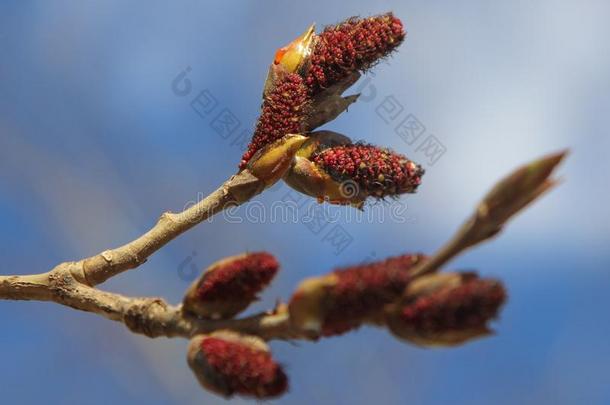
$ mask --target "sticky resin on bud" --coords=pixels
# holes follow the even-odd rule
[[[483,337],[493,333],[487,324],[497,316],[499,310],[506,299],[506,292],[500,281],[489,279],[481,279],[473,273],[439,273],[418,278],[409,285],[401,302],[386,308],[386,323],[393,334],[412,343],[422,346],[453,346],[462,344],[473,339]]]
[[[301,71],[307,63],[312,52],[315,38],[315,24],[312,24],[304,33],[289,44],[283,47],[279,48],[276,52],[274,60],[274,65],[280,65],[288,72],[293,73],[297,73]]]
[[[274,360],[266,343],[258,337],[240,334],[231,331],[221,330],[208,335],[199,335],[194,337],[189,344],[187,359],[188,363],[201,385],[208,390],[228,398],[234,395],[239,395],[253,397],[261,399],[276,397],[286,392],[288,385],[288,379],[281,366]]]
[[[410,269],[426,257],[418,254],[407,254],[372,263],[338,269],[329,274],[304,280],[297,288],[289,303],[290,318],[293,325],[303,331],[307,332],[313,337],[338,335],[359,327],[364,323],[378,323],[385,306],[399,299],[410,279]]]
[[[183,302],[183,309],[202,317],[216,319],[230,318],[247,308],[248,305],[257,299],[257,294],[269,285],[279,269],[279,263],[271,254],[264,252],[257,252],[238,255],[223,259],[209,266],[206,270],[188,289]]]

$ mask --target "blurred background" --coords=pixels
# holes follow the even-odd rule
[[[392,204],[375,204],[373,220],[358,221],[342,216],[315,229],[302,221],[272,221],[269,206],[298,197],[280,184],[229,217],[219,216],[173,241],[141,267],[112,279],[101,288],[132,295],[159,295],[177,303],[197,270],[224,256],[246,251],[267,250],[279,256],[284,270],[250,313],[270,308],[277,298],[287,298],[300,279],[346,265],[412,251],[431,252],[447,239],[493,182],[521,163],[567,147],[573,151],[560,170],[564,183],[512,222],[500,238],[460,257],[450,268],[473,269],[505,281],[511,297],[495,327],[498,335],[454,349],[426,350],[400,343],[383,330],[368,329],[315,343],[272,342],[273,351],[291,376],[291,393],[272,403],[417,404],[610,404],[610,327],[607,292],[610,281],[610,193],[608,189],[610,128],[610,3],[603,1],[423,2],[407,1],[206,1],[158,2],[82,1],[4,1],[0,6],[0,248],[1,274],[45,272],[61,261],[78,259],[124,243],[146,231],[164,210],[177,210],[209,193],[234,172],[257,116],[263,82],[275,49],[296,37],[311,23],[331,24],[353,15],[367,16],[391,10],[404,21],[409,36],[398,52],[355,85],[364,98],[327,128],[401,151],[428,169],[419,193]],[[108,403],[189,404],[226,402],[200,388],[185,363],[186,340],[138,337],[119,324],[49,303],[1,302],[0,399],[2,403],[104,404]],[[401,125],[411,122],[422,130],[407,135]]]

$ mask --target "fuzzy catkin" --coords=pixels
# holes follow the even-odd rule
[[[230,261],[220,266],[204,276],[196,291],[197,298],[201,301],[214,301],[232,299],[238,298],[250,300],[255,298],[256,294],[266,287],[276,274],[279,268],[279,264],[273,255],[265,252],[258,252],[256,253],[249,253],[238,259]]]
[[[265,342],[255,336],[241,335],[227,331],[221,331],[208,336],[195,337],[191,342],[187,358],[189,365],[202,385],[208,389],[226,397],[230,397],[236,394],[262,399],[275,397],[285,393],[288,387],[288,378],[280,364],[274,360]]]
[[[246,152],[243,154],[239,168],[243,170],[254,154],[263,147],[279,139],[288,134],[299,134],[303,132],[309,100],[308,91],[301,76],[295,73],[290,73],[283,78],[263,100],[262,109],[254,134]]]
[[[342,182],[349,180],[355,182],[366,194],[381,198],[406,193],[415,192],[420,183],[424,171],[421,166],[414,163],[404,156],[387,149],[365,144],[338,146],[326,149],[313,155],[311,159],[320,169],[327,173],[337,181]]]
[[[317,41],[311,56],[311,64],[305,82],[313,95],[321,90],[329,87],[345,78],[349,74],[356,71],[365,71],[381,59],[389,55],[404,39],[406,35],[402,22],[391,13],[361,19],[353,17],[333,26],[329,26],[317,37]]]
[[[402,308],[400,312],[400,320],[403,324],[423,334],[428,333],[435,333],[483,327],[491,319],[495,318],[500,307],[506,299],[506,292],[502,284],[494,280],[475,279],[464,282],[460,287],[442,289],[436,292],[417,298],[412,302]]]

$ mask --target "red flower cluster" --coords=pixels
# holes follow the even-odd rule
[[[310,158],[316,165],[338,182],[343,182],[349,180],[355,182],[366,194],[381,198],[404,193],[414,193],[421,182],[421,178],[424,172],[421,166],[411,161],[404,156],[389,150],[370,145],[360,144],[331,147],[315,154]]]
[[[297,289],[290,302],[289,309],[293,322],[306,329],[311,329],[323,336],[337,335],[358,327],[365,321],[374,321],[381,313],[384,306],[397,300],[402,294],[410,279],[409,271],[415,264],[424,259],[423,255],[403,255],[377,262],[339,269],[327,275],[307,280]]]
[[[502,285],[496,281],[475,278],[464,282],[461,286],[445,288],[428,295],[421,296],[404,306],[400,312],[400,319],[404,324],[422,333],[435,333],[463,329],[480,328],[485,326],[488,320],[495,318],[499,308],[506,298],[506,293]]]
[[[193,339],[189,352],[188,358],[189,364],[204,387],[227,397],[237,394],[262,398],[271,398],[282,394],[288,389],[288,379],[281,366],[273,359],[264,342],[256,337],[248,336],[242,336],[228,332],[220,332],[210,336],[200,336]]]
[[[300,54],[301,48],[311,46],[311,34],[299,38],[288,46],[279,50],[274,64],[272,85],[268,88],[263,101],[262,111],[253,136],[247,150],[242,157],[239,167],[242,171],[258,150],[288,134],[303,134],[308,109],[311,99],[323,89],[333,85],[356,71],[366,70],[381,58],[385,57],[401,43],[405,36],[402,24],[399,19],[390,13],[363,19],[351,18],[335,26],[327,27],[320,35],[313,37],[315,41],[311,55],[307,52]],[[297,59],[295,52],[303,59],[296,66],[284,67],[281,62],[282,58]]]
[[[250,253],[229,258],[213,264],[191,287],[187,292],[184,302],[184,308],[204,317],[230,317],[246,308],[250,303],[256,299],[256,295],[270,283],[279,269],[279,263],[271,254],[264,252]]]
[[[329,301],[333,303],[327,309],[325,318],[322,328],[322,336],[337,335],[358,327],[368,318],[375,317],[385,305],[394,301],[401,296],[410,279],[409,270],[424,257],[420,255],[402,255],[374,263],[335,270],[334,273],[337,277],[337,284],[329,291]]]
[[[362,71],[369,68],[380,59],[386,56],[398,46],[404,39],[406,35],[400,20],[391,13],[363,19],[351,18],[337,25],[328,27],[319,35],[311,57],[311,64],[305,82],[313,94],[338,82],[351,73],[358,70]]]
[[[258,150],[288,134],[299,134],[303,132],[303,127],[307,112],[307,106],[309,102],[308,91],[301,76],[295,73],[291,73],[282,78],[263,100],[262,111],[257,124],[255,132],[247,150],[242,157],[240,165],[240,170],[244,169],[251,158]]]
[[[254,298],[256,294],[266,287],[275,275],[279,268],[279,264],[273,255],[265,252],[259,252],[257,253],[250,253],[238,259],[227,262],[217,268],[202,279],[197,289],[197,295],[200,300],[204,301],[208,300],[213,301],[226,299],[228,297],[237,297]]]
[[[386,307],[385,323],[395,335],[412,343],[424,346],[452,346],[462,344],[470,340],[491,334],[487,323],[497,316],[499,309],[506,299],[506,292],[499,280],[481,279],[474,273],[439,273],[416,278],[410,283],[401,300],[395,304]]]
[[[475,273],[439,273],[413,277],[412,270],[423,260],[428,260],[422,255],[403,255],[373,263],[339,269],[325,275],[304,280],[298,287],[290,300],[288,308],[292,325],[313,338],[338,335],[359,327],[365,323],[388,327],[395,335],[416,344],[427,346],[434,345],[447,346],[461,344],[471,339],[489,334],[487,323],[496,316],[507,294],[499,281],[480,279]]]

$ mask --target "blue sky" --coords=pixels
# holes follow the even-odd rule
[[[298,4],[279,1],[87,2],[3,1],[0,10],[0,274],[44,272],[61,261],[77,259],[126,242],[148,229],[163,210],[178,210],[211,191],[234,172],[241,155],[237,136],[255,125],[266,68],[276,48],[296,37],[313,21],[321,27],[352,15],[369,15],[391,10],[404,21],[409,36],[398,52],[364,79],[369,96],[326,128],[400,151],[428,168],[419,193],[399,201],[408,221],[392,219],[387,206],[377,207],[373,223],[338,220],[352,242],[340,252],[325,239],[326,230],[314,233],[301,222],[237,221],[222,216],[201,225],[169,244],[140,268],[113,279],[102,288],[133,295],[159,295],[178,303],[189,282],[179,271],[185,260],[201,268],[224,256],[248,250],[269,250],[283,262],[282,272],[261,301],[248,311],[267,309],[277,298],[287,297],[302,277],[325,273],[334,267],[412,251],[432,252],[452,233],[493,182],[521,163],[566,147],[573,151],[560,171],[564,184],[512,222],[502,237],[461,257],[449,267],[474,270],[504,280],[511,296],[492,337],[452,350],[425,350],[401,344],[382,330],[367,329],[314,344],[274,342],[272,348],[291,376],[291,392],[276,403],[425,404],[561,404],[610,402],[607,288],[610,281],[610,226],[608,172],[610,83],[609,4],[603,1],[471,2],[355,1],[326,2],[313,0]],[[0,375],[2,400],[9,403],[223,403],[198,387],[185,363],[186,340],[147,339],[130,334],[122,325],[47,303],[1,302],[0,316],[4,321]],[[415,143],[407,144],[394,130],[399,121],[412,113],[447,151],[432,165]],[[236,213],[245,219],[285,198],[287,189],[279,185]],[[214,130],[213,119],[224,108],[241,122],[236,132],[225,139]],[[198,116],[189,103],[203,90],[214,97],[218,106],[209,116]],[[181,97],[172,91],[173,78],[190,66],[191,93]],[[382,114],[389,99],[400,112],[395,121]]]

